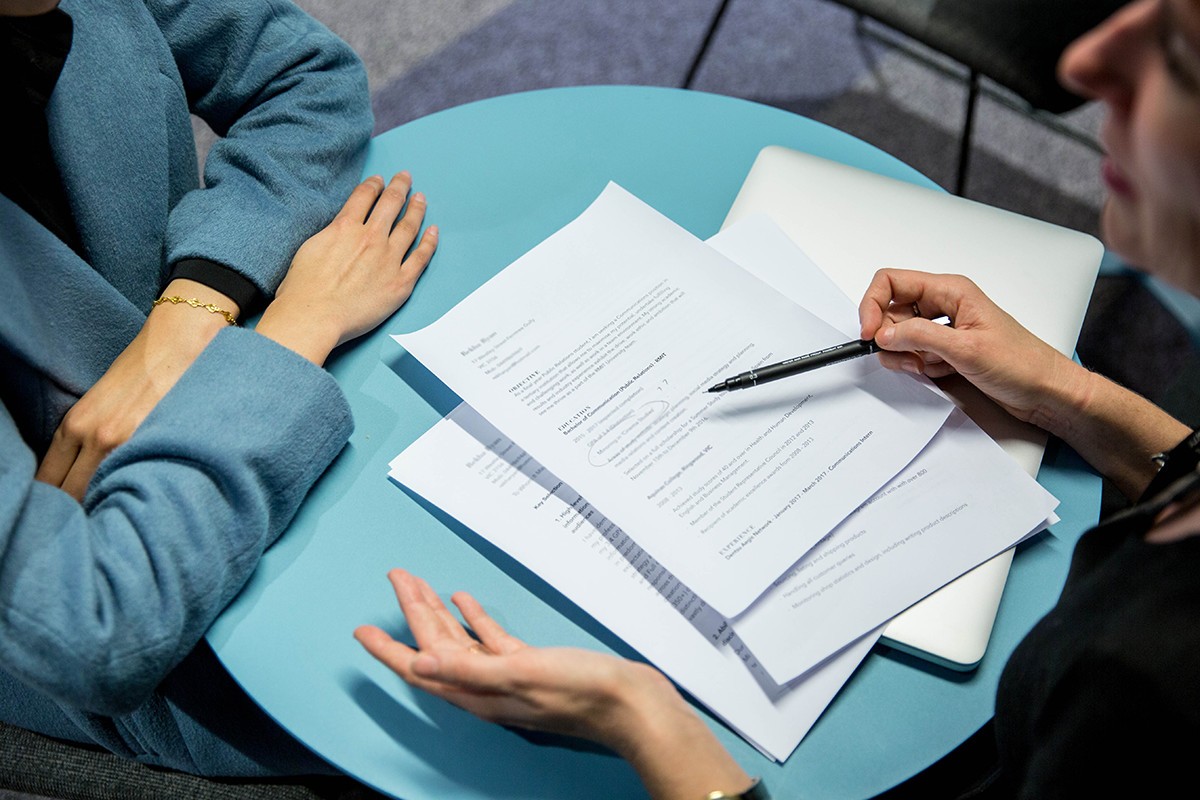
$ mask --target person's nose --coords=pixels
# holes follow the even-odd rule
[[[1087,98],[1104,101],[1117,116],[1127,116],[1133,105],[1140,75],[1153,48],[1163,0],[1138,0],[1122,8],[1104,22],[1072,43],[1063,53],[1058,66],[1059,79],[1065,87]]]

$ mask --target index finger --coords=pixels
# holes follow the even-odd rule
[[[423,579],[396,568],[388,573],[406,619],[420,649],[427,650],[443,643],[453,643],[468,649],[476,643],[428,584]]]
[[[475,598],[464,592],[457,592],[451,599],[462,614],[466,621],[488,649],[497,654],[507,654],[520,649],[524,646],[523,642],[510,634],[486,612]]]
[[[62,481],[61,488],[77,500],[82,501],[92,478],[107,454],[90,447],[86,447],[80,450],[66,477]]]
[[[357,628],[354,632],[354,636],[371,655],[407,680],[406,675],[410,670],[411,661],[416,655],[416,651],[401,642],[395,640],[383,630],[375,626],[364,625]]]
[[[446,681],[425,677],[417,673],[415,666],[421,657],[430,658],[399,642],[377,627],[363,624],[354,631],[354,637],[371,656],[390,669],[409,685],[460,705],[467,701],[472,690],[470,682],[457,680],[453,675]]]
[[[893,305],[912,306],[922,316],[931,318],[947,313],[953,320],[956,315],[958,290],[955,283],[959,276],[940,275],[911,270],[883,269],[876,272],[859,305],[859,314],[862,339],[873,339],[883,324],[886,313]]]
[[[364,223],[384,187],[384,182],[381,176],[370,176],[354,188],[340,211],[334,219],[348,219],[360,224]]]
[[[454,629],[457,625],[447,625],[445,617],[426,599],[417,578],[402,570],[396,569],[387,573],[403,613],[419,649],[424,650],[429,649],[444,641],[455,641],[458,637]]]
[[[394,175],[380,194],[367,220],[368,224],[387,233],[391,232],[405,204],[412,186],[412,175],[406,171],[402,171]],[[424,203],[418,203],[422,208]]]
[[[35,474],[36,480],[58,487],[62,486],[80,453],[81,447],[79,442],[62,435],[61,429],[55,434],[47,451]]]

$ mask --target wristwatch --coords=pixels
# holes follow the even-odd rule
[[[1183,476],[1195,470],[1200,463],[1200,427],[1190,434],[1172,450],[1155,454],[1151,459],[1160,467],[1139,501],[1143,502],[1155,496]]]
[[[754,778],[751,786],[747,789],[739,793],[730,794],[722,791],[714,791],[708,794],[705,800],[770,800],[770,795],[760,778]]]

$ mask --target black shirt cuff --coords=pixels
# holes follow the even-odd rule
[[[177,262],[171,270],[167,282],[176,279],[186,279],[201,283],[231,298],[239,307],[241,317],[245,317],[257,312],[263,301],[263,295],[254,284],[242,275],[223,265],[206,259],[194,258]]]

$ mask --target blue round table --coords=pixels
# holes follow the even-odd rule
[[[511,632],[531,643],[569,645],[633,655],[625,645],[512,559],[388,480],[388,462],[458,403],[456,398],[387,337],[428,324],[502,268],[580,213],[612,179],[701,238],[716,232],[760,148],[783,145],[918,183],[933,184],[905,164],[851,136],[782,110],[721,96],[645,87],[591,87],[549,90],[501,97],[443,111],[375,138],[364,174],[412,171],[416,187],[429,197],[429,221],[442,229],[440,249],[409,303],[375,333],[335,356],[329,366],[350,400],[357,426],[349,445],[311,493],[285,536],[269,550],[248,586],[211,629],[208,639],[237,682],[281,725],[337,767],[382,791],[403,798],[611,798],[643,795],[633,770],[607,753],[485,724],[438,700],[413,692],[361,650],[350,634],[362,622],[401,633],[404,625],[384,573],[395,565],[426,577],[444,598],[460,588],[473,591]],[[967,674],[949,673],[888,651],[870,655],[790,759],[777,766],[718,723],[709,722],[749,773],[762,775],[776,797],[864,798],[886,789],[933,763],[981,726],[990,715],[999,672],[1016,643],[1057,598],[1075,539],[1098,518],[1099,482],[1070,452],[1051,448],[1038,479],[1060,498],[1062,522],[1018,552],[987,655],[977,670]]]

